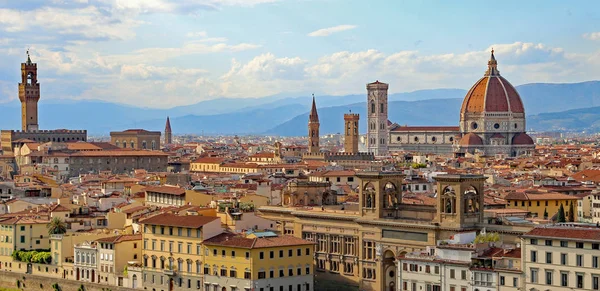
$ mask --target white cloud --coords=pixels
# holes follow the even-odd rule
[[[10,9],[0,9],[0,27],[4,27],[6,31],[11,32],[36,31],[55,32],[61,35],[78,35],[84,38],[95,39],[128,39],[135,35],[132,29],[141,23],[130,18],[111,14],[94,6],[86,6],[88,7],[77,9],[64,9],[49,7],[44,7],[39,9],[28,11],[22,11]]]
[[[203,37],[207,37],[207,32],[205,31],[198,31],[194,32],[189,32],[185,35],[190,38]]]
[[[357,27],[356,25],[339,25],[333,27],[325,28],[314,31],[308,34],[308,36],[315,37],[321,37],[328,36],[334,33],[340,32],[353,29]]]
[[[591,40],[600,40],[600,32],[594,32],[590,33],[586,33],[582,35],[583,37],[583,38]]]
[[[202,69],[184,69],[173,67],[159,67],[150,65],[142,64],[138,64],[136,65],[122,65],[120,71],[120,75],[122,79],[169,79],[175,76],[181,76],[185,75],[186,77],[202,75],[207,73],[207,71]]]

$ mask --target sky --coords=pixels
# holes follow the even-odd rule
[[[377,80],[390,84],[390,93],[439,88],[468,88],[482,76],[493,47],[501,74],[515,85],[538,82],[565,83],[600,80],[600,1],[496,1],[310,0],[26,0],[0,0],[0,103],[17,101],[20,63],[26,61],[26,49],[30,50],[32,60],[37,63],[42,100],[67,99],[90,99],[156,108],[166,108],[219,98],[244,98],[269,96],[340,95],[366,93],[365,84]]]

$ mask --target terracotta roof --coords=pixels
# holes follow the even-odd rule
[[[163,213],[141,220],[140,223],[145,224],[166,226],[170,226],[192,228],[199,228],[206,224],[221,219],[217,217],[213,217],[194,215],[185,215],[181,216],[169,213]]]
[[[220,164],[224,162],[225,160],[224,158],[212,157],[201,157],[203,158],[199,158],[193,161],[193,163],[205,163],[216,164]]]
[[[239,235],[228,233],[224,233],[204,241],[203,244],[207,245],[236,247],[252,249],[259,248],[268,248],[284,246],[314,245],[314,243],[303,239],[285,235],[284,236],[253,238],[247,238]]]
[[[523,235],[523,237],[533,237],[556,238],[563,239],[586,240],[592,240],[600,243],[600,228],[591,228],[563,226],[551,226],[549,227],[541,227],[535,228],[528,232]]]
[[[130,241],[141,240],[143,235],[139,234],[133,234],[131,235],[121,235],[110,237],[102,238],[97,240],[97,242],[110,243],[117,243],[121,242]]]
[[[473,133],[469,133],[465,135],[460,139],[459,144],[461,146],[478,146],[483,145],[483,142],[481,138],[477,135]]]
[[[521,192],[512,192],[505,196],[506,200],[530,201],[545,200],[576,200],[581,199],[577,197],[560,193],[551,192],[545,193],[534,193],[536,194]]]
[[[71,143],[67,143],[67,147],[69,150],[73,150],[77,151],[79,150],[83,151],[88,150],[101,150],[103,149],[93,144],[86,142],[69,142]]]
[[[168,154],[161,152],[157,151],[139,150],[98,150],[96,151],[83,151],[77,152],[72,154],[72,156],[95,157],[104,157],[111,156],[109,157],[118,156],[138,156],[145,157],[149,156],[164,157],[168,156]]]
[[[173,186],[152,186],[148,187],[145,187],[144,190],[146,192],[152,192],[169,194],[174,195],[184,195],[185,193],[185,189],[179,187]]]

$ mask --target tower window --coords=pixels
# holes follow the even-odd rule
[[[514,126],[515,129],[519,128],[518,127],[517,123],[515,123]]]
[[[474,122],[472,124],[472,129],[477,129],[478,128],[478,124]]]
[[[27,85],[31,85],[33,80],[33,75],[32,73],[28,73],[27,78]]]
[[[382,102],[380,105],[380,113],[384,113],[384,105]]]
[[[373,103],[371,103],[371,113],[375,113],[375,104]]]
[[[495,123],[494,126],[495,129],[499,129],[500,127],[501,126],[497,123]]]

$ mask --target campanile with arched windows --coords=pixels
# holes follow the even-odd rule
[[[319,129],[320,125],[316,105],[315,98],[313,94],[312,106],[311,111],[309,116],[308,129],[308,153],[320,153],[319,137],[320,139],[319,133]]]
[[[439,175],[433,178],[437,181],[437,209],[436,222],[445,227],[460,228],[466,228],[475,226],[483,222],[484,190],[483,186],[486,177],[482,175]]]
[[[396,218],[400,215],[399,208],[402,201],[402,182],[404,178],[403,174],[399,172],[360,172],[355,175],[360,179],[359,206],[361,216],[366,216],[372,218]]]
[[[368,104],[367,109],[367,117],[368,121],[367,128],[367,146],[368,152],[373,153],[378,156],[383,156],[387,155],[388,151],[389,134],[388,127],[388,84],[377,81],[372,83],[367,84],[367,100]]]
[[[21,71],[22,79],[20,84],[19,82],[19,98],[21,103],[22,119],[22,130],[27,131],[38,130],[38,102],[40,98],[40,85],[37,79],[37,64],[32,62],[27,51],[27,60],[25,63],[21,63]]]

